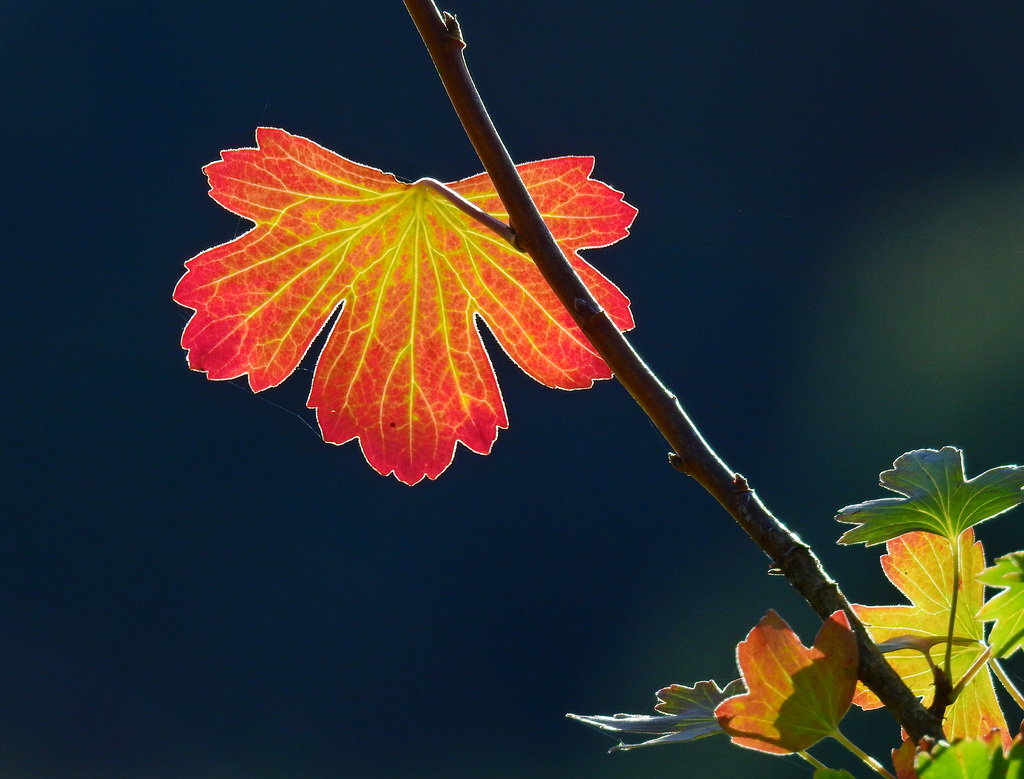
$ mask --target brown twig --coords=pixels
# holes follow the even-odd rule
[[[860,679],[877,695],[916,742],[923,737],[944,738],[940,722],[927,711],[883,657],[835,582],[827,576],[812,550],[770,513],[741,475],[732,472],[705,441],[676,398],[653,373],[593,297],[557,245],[530,196],[485,109],[463,58],[464,39],[454,15],[439,12],[432,0],[405,0],[406,7],[414,20],[466,132],[505,207],[519,243],[532,259],[571,315],[623,385],[659,429],[674,450],[670,457],[672,465],[698,482],[719,501],[823,619],[840,609],[845,611],[858,638],[860,654]]]

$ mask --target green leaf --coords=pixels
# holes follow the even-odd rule
[[[620,743],[610,751],[627,750],[638,747],[677,742],[686,742],[723,732],[714,713],[719,703],[743,692],[744,688],[740,680],[735,680],[720,690],[714,681],[702,681],[690,687],[674,684],[657,692],[659,703],[654,707],[662,715],[617,714],[613,716],[587,716],[568,714],[567,717],[607,732],[658,734],[658,738],[632,744]]]
[[[894,468],[880,473],[881,486],[906,497],[878,499],[848,506],[840,510],[836,517],[837,521],[859,525],[838,539],[841,544],[864,543],[869,546],[887,541],[912,531],[924,531],[940,535],[953,542],[964,530],[1010,509],[1024,501],[1024,467],[1011,465],[991,469],[969,480],[965,480],[962,450],[948,446],[940,450],[924,449],[905,453],[894,462]]]
[[[854,779],[853,775],[844,769],[839,770],[827,768],[817,768],[813,775],[813,779]]]
[[[1015,552],[1003,557],[997,558],[994,566],[986,569],[977,576],[978,580],[988,586],[1003,589],[984,604],[978,615],[982,621],[995,621],[988,638],[994,655],[1001,658],[1010,656],[1020,648],[1024,642],[1024,552]]]
[[[1014,740],[1011,747],[1006,754],[1006,760],[1007,766],[1006,775],[1006,779],[1021,779],[1024,775],[1024,741],[1019,734]]]
[[[916,768],[920,779],[1019,779],[1024,768],[1024,757],[1019,740],[1015,742],[1008,755],[1004,757],[1000,739],[994,737],[987,740],[977,739],[962,740],[951,745],[940,744],[934,748],[931,754],[923,753],[918,757]]]

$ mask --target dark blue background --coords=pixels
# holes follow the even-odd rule
[[[4,296],[4,512],[0,530],[0,775],[15,777],[568,777],[810,775],[803,767],[731,748],[724,739],[608,757],[611,740],[563,718],[564,712],[650,711],[658,686],[735,677],[733,646],[773,606],[810,641],[817,621],[781,579],[766,577],[767,561],[701,489],[666,465],[664,442],[617,384],[567,394],[537,386],[491,347],[512,422],[487,458],[460,451],[449,473],[412,489],[370,471],[355,445],[328,447],[304,424],[308,371],[258,400],[241,384],[212,383],[186,369],[178,340],[187,315],[169,297],[187,258],[248,228],[208,199],[200,168],[227,148],[253,145],[256,125],[282,126],[359,161],[411,178],[459,179],[480,169],[401,2],[22,4],[5,9],[0,41]],[[526,1],[456,4],[479,86],[516,160],[593,153],[598,175],[641,209],[629,240],[588,256],[632,298],[638,327],[632,340],[692,413],[710,441],[819,552],[855,601],[886,602],[898,597],[878,571],[877,550],[835,548],[837,507],[881,495],[875,476],[906,449],[955,443],[967,451],[969,472],[1024,459],[1021,281],[1024,249],[1024,12],[1019,4],[659,3],[591,4]],[[1021,547],[1014,513],[984,528],[991,554]],[[883,757],[899,734],[879,713],[852,723],[885,723],[863,741]]]

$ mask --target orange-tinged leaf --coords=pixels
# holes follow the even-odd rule
[[[905,739],[900,748],[891,750],[892,761],[896,772],[896,779],[918,779],[914,766],[915,757],[917,752],[917,746],[911,739]]]
[[[927,646],[930,638],[947,635],[954,567],[950,543],[943,537],[927,532],[911,532],[887,542],[888,553],[881,558],[883,570],[892,583],[910,600],[911,605],[879,606],[852,606],[876,643],[907,636],[921,638],[920,645]],[[954,643],[951,658],[952,684],[956,684],[982,652],[983,624],[978,615],[983,603],[984,587],[976,578],[985,566],[982,544],[974,541],[973,529],[968,529],[960,536],[960,559],[961,571],[954,637],[976,642],[959,641]],[[988,667],[975,675],[947,710],[943,726],[948,739],[984,737],[994,728],[999,728],[1008,745],[1007,728],[995,695]],[[917,649],[907,648],[888,653],[885,657],[913,691],[924,698],[924,705],[930,705],[933,695],[933,674],[928,659]],[[879,708],[882,704],[873,693],[859,685],[853,702],[865,709]],[[934,662],[941,667],[946,645],[942,641],[929,649]],[[901,643],[910,646],[905,638]]]
[[[837,610],[823,625],[811,648],[805,648],[794,633],[775,611],[770,611],[737,647],[738,662],[744,682],[749,692],[728,699],[719,705],[715,712],[721,726],[738,745],[766,752],[782,754],[800,751],[835,733],[839,722],[848,710],[855,688],[858,666],[858,653],[856,639],[843,612]]]
[[[191,367],[217,380],[246,375],[254,392],[280,384],[293,372],[319,332],[338,314],[316,367],[308,404],[315,409],[325,440],[340,444],[357,437],[370,466],[410,484],[439,475],[451,462],[457,442],[479,453],[488,453],[507,417],[497,381],[477,330],[477,318],[484,320],[505,351],[526,372],[544,385],[566,389],[584,388],[612,373],[568,315],[531,260],[424,184],[406,184],[379,170],[354,163],[306,139],[278,129],[259,128],[256,149],[229,150],[205,168],[216,202],[256,224],[247,234],[191,258],[174,294],[175,301],[196,311],[181,337]],[[615,190],[591,178],[593,158],[567,157],[520,165],[519,171],[562,250],[618,327],[625,330],[633,325],[626,296],[576,254],[580,249],[605,246],[624,238],[637,211]],[[449,185],[459,194],[495,218],[508,218],[486,174]]]

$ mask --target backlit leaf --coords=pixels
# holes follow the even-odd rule
[[[905,739],[900,748],[891,750],[892,761],[895,771],[896,779],[918,779],[914,766],[915,758],[917,751],[917,747],[915,743],[909,739]]]
[[[1005,767],[993,764],[993,760],[1002,763],[1002,751],[995,745],[986,743],[979,739],[960,741],[951,745],[937,745],[933,750],[933,754],[922,754],[917,763],[918,776],[924,779],[993,779],[1000,776],[1005,776]]]
[[[1003,589],[985,603],[978,616],[983,621],[996,621],[990,631],[988,640],[996,657],[1007,657],[1020,649],[1024,640],[1024,552],[1018,552],[996,559],[994,566],[983,571],[978,578],[984,585]]]
[[[494,372],[477,330],[477,319],[483,320],[512,360],[541,384],[566,389],[586,388],[611,374],[525,253],[519,252],[425,184],[406,184],[379,170],[354,163],[306,139],[276,129],[259,128],[256,148],[231,150],[205,168],[215,201],[256,224],[247,234],[193,257],[175,291],[175,301],[196,311],[181,337],[191,367],[217,380],[246,376],[254,392],[280,384],[294,371],[316,337],[336,317],[316,366],[309,398],[326,441],[341,444],[357,437],[369,464],[408,483],[438,476],[451,462],[457,442],[478,453],[489,453],[499,428],[507,427],[506,411]],[[610,245],[624,237],[636,213],[616,190],[590,178],[593,158],[569,157],[519,165],[519,171],[561,248],[616,325],[625,330],[633,327],[627,298],[576,254],[580,249]],[[449,185],[467,200],[501,221],[508,217],[486,174]]]
[[[842,508],[836,517],[837,521],[859,525],[839,538],[839,543],[849,544],[862,542],[870,546],[913,531],[931,532],[952,540],[964,530],[1018,505],[1024,498],[1024,466],[1004,466],[991,469],[969,480],[965,480],[962,450],[948,446],[939,450],[925,449],[909,452],[896,459],[893,469],[880,473],[880,485],[906,497],[877,499]]]
[[[843,612],[837,611],[823,625],[811,648],[805,648],[787,624],[774,611],[770,611],[737,647],[737,657],[743,680],[750,692],[725,700],[715,711],[722,727],[738,745],[766,752],[781,754],[805,750],[823,738],[834,734],[840,721],[848,709],[854,692],[858,669],[858,653],[856,639]]]
[[[935,745],[931,753],[922,753],[918,756],[916,765],[919,779],[1019,779],[1024,773],[1024,754],[1019,736],[1004,756],[1002,741],[995,733],[983,738],[966,739],[950,744]]]
[[[686,742],[723,732],[715,715],[715,708],[724,700],[743,691],[742,681],[735,680],[721,690],[714,681],[699,682],[692,687],[674,684],[657,692],[659,703],[654,707],[662,714],[656,715],[627,714],[584,716],[569,713],[568,717],[604,731],[622,734],[631,733],[656,734],[657,738],[633,744],[621,743],[611,750],[615,751],[671,743]]]
[[[906,636],[921,638],[919,646],[929,647],[934,662],[941,667],[945,652],[944,638],[947,634],[954,569],[950,543],[945,538],[931,533],[915,532],[890,540],[881,561],[886,576],[910,601],[911,605],[873,606],[853,605],[876,644],[898,638],[909,647]],[[984,567],[984,554],[981,542],[975,543],[973,529],[967,529],[960,538],[960,587],[953,637],[963,640],[954,643],[951,660],[952,684],[956,684],[983,651],[983,623],[977,616],[983,602],[984,587],[976,578]],[[943,728],[949,739],[985,736],[996,727],[1006,734],[1006,726],[994,692],[990,672],[986,666],[974,676],[947,710]],[[930,705],[934,693],[931,665],[918,648],[906,648],[886,654],[886,659],[916,694],[923,697],[925,706]],[[859,684],[854,703],[868,710],[882,705],[877,697]]]

